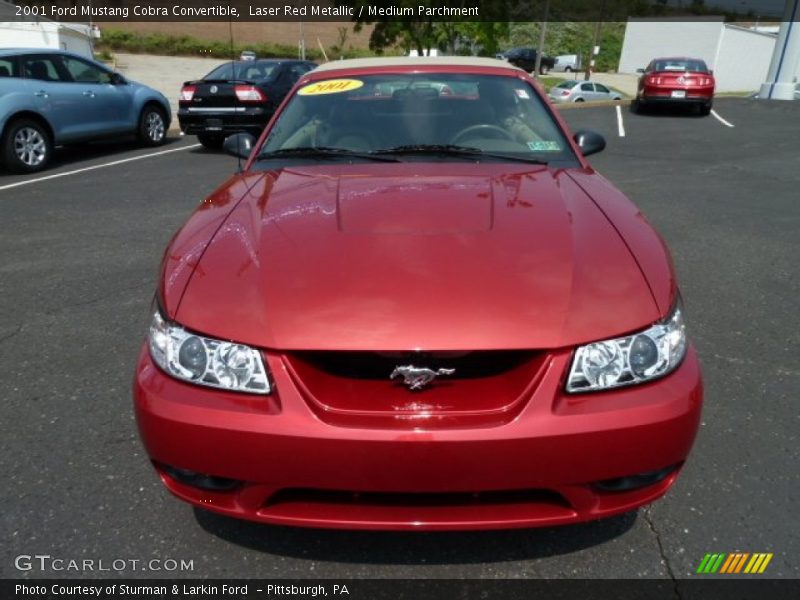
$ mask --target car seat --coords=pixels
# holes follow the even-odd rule
[[[245,74],[245,79],[252,81],[259,80],[263,78],[263,72],[260,68],[256,67],[249,67]]]
[[[342,148],[354,151],[369,151],[377,149],[377,141],[374,134],[370,130],[369,124],[371,113],[366,105],[369,100],[345,100],[332,109],[328,122],[328,126],[322,138],[320,145],[329,147]]]
[[[406,88],[397,90],[393,93],[392,100],[398,118],[394,123],[393,135],[394,145],[405,145],[430,144],[439,142],[438,132],[440,128],[442,115],[439,109],[439,92],[433,87],[421,87],[419,88]]]
[[[46,64],[42,61],[34,61],[27,64],[26,69],[28,78],[46,81],[52,81]]]

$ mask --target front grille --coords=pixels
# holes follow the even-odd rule
[[[284,355],[283,360],[300,393],[323,420],[334,425],[357,427],[430,428],[499,426],[514,418],[531,396],[537,382],[545,371],[549,356],[546,352],[528,351],[413,352],[301,351]],[[431,371],[436,375],[426,380],[430,372],[418,375],[394,371],[403,365]]]
[[[451,492],[429,493],[358,492],[314,489],[283,489],[270,496],[264,505],[265,508],[286,504],[315,504],[392,507],[456,507],[481,506],[497,506],[515,504],[538,504],[549,505],[570,509],[571,505],[560,495],[549,490],[532,489],[524,490],[473,492]]]
[[[396,367],[403,365],[413,365],[417,367],[425,367],[435,370],[442,368],[455,370],[452,376],[448,376],[448,380],[482,378],[498,376],[519,367],[536,356],[537,352],[527,351],[477,351],[473,352],[295,352],[296,357],[317,369],[333,376],[350,379],[386,380]]]
[[[284,489],[272,494],[257,511],[258,516],[274,522],[297,524],[310,520],[315,525],[353,528],[406,529],[449,529],[473,526],[487,528],[530,526],[539,523],[555,524],[571,522],[577,515],[575,508],[561,495],[549,490],[529,489],[507,491],[423,493],[363,492],[339,491],[316,489]]]

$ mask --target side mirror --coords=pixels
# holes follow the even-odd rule
[[[127,80],[121,74],[116,72],[112,72],[110,76],[110,83],[113,85],[123,85],[127,84]]]
[[[584,157],[603,151],[606,146],[606,142],[603,136],[595,131],[587,130],[581,130],[574,134],[574,139]]]
[[[637,70],[636,68],[636,73],[638,73],[642,74],[646,72],[644,68],[638,68]]]
[[[256,140],[250,133],[237,133],[226,137],[223,144],[223,148],[226,153],[239,158],[248,158],[255,144]]]

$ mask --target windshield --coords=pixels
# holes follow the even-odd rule
[[[260,155],[312,148],[339,149],[362,153],[441,151],[441,155],[428,154],[427,159],[454,160],[446,151],[466,148],[528,160],[545,162],[576,159],[560,128],[534,90],[528,83],[515,77],[467,74],[417,73],[408,75],[386,74],[320,80],[299,89],[282,112],[261,149]]]
[[[204,77],[205,80],[248,80],[252,81],[257,80],[267,79],[278,64],[274,62],[256,61],[251,61],[228,63],[221,65]]]

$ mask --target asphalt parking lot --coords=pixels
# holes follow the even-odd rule
[[[774,552],[769,577],[800,577],[800,528],[798,524],[800,385],[800,103],[720,98],[714,107],[719,118],[672,112],[639,116],[609,105],[562,112],[573,131],[590,127],[606,135],[609,147],[590,162],[637,203],[666,239],[675,259],[693,339],[704,367],[706,401],[700,437],[680,480],[664,500],[635,514],[579,526],[504,532],[410,534],[303,530],[244,523],[197,511],[171,497],[157,480],[139,442],[132,413],[130,387],[135,359],[144,335],[159,260],[169,238],[197,204],[236,169],[236,159],[197,148],[193,138],[177,139],[155,151],[124,144],[88,146],[61,153],[50,170],[30,177],[0,173],[0,469],[7,483],[0,490],[0,577],[87,576],[78,572],[17,571],[13,560],[20,554],[45,554],[66,559],[193,560],[193,571],[167,573],[125,569],[120,575],[208,577],[657,578],[690,578],[706,552]]]

